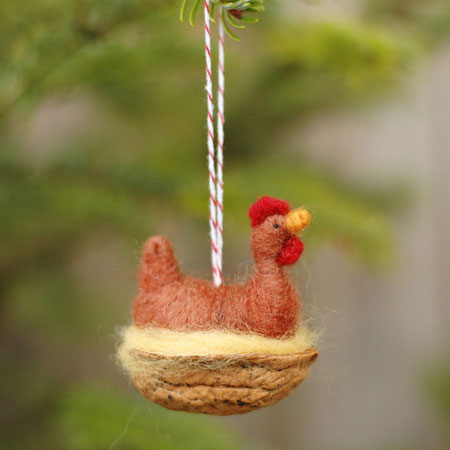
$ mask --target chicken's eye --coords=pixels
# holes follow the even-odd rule
[[[279,224],[275,224],[272,226],[276,229],[280,228],[279,227]]]

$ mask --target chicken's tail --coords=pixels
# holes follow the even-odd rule
[[[144,245],[140,266],[139,277],[139,283],[141,290],[145,293],[151,293],[182,278],[182,274],[180,270],[171,245],[168,239],[162,236],[155,236],[148,239]]]

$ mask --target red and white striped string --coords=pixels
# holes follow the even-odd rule
[[[222,269],[223,233],[223,155],[224,133],[224,100],[225,78],[224,74],[225,54],[224,42],[225,36],[222,12],[222,6],[219,7],[219,42],[218,47],[219,51],[218,64],[218,102],[217,125],[217,144],[216,148],[217,162],[217,203],[216,207],[217,211],[217,230],[218,252],[218,264],[222,281]]]
[[[205,39],[206,81],[206,89],[208,110],[207,115],[207,140],[208,154],[209,188],[210,194],[209,198],[211,249],[211,255],[213,278],[215,286],[220,286],[223,280],[222,269],[223,235],[223,154],[224,132],[224,91],[225,87],[224,66],[225,61],[224,42],[225,36],[222,15],[222,5],[219,9],[219,27],[218,88],[217,138],[217,145],[216,150],[214,144],[214,107],[212,73],[211,40],[210,11],[210,6],[211,0],[205,0],[204,7]],[[217,167],[216,164],[216,155],[217,157]]]

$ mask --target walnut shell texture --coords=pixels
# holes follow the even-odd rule
[[[166,370],[130,373],[132,381],[140,392],[151,401],[172,410],[225,416],[235,414],[241,414],[271,405],[285,397],[297,387],[307,376],[310,366],[318,358],[318,350],[310,349],[300,353],[277,355],[252,354],[248,355],[220,355],[207,357],[201,356],[165,356],[136,349],[129,349],[131,355],[144,363],[159,361],[166,365]],[[176,367],[185,367],[182,371]]]

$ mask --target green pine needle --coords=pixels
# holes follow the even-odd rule
[[[200,2],[200,0],[195,0],[194,3],[194,4],[191,10],[189,20],[190,25],[193,26],[195,25],[195,16],[197,12]]]
[[[259,20],[258,18],[254,18],[243,16],[240,19],[241,21],[246,23],[249,24],[255,24],[259,22]]]
[[[236,41],[240,41],[241,39],[235,34],[231,31],[228,21],[230,17],[230,13],[228,11],[223,13],[223,22],[224,28],[229,37]]]
[[[227,16],[228,19],[230,24],[235,27],[239,29],[244,29],[246,28],[245,25],[244,25],[237,23],[235,18],[234,18],[228,11]]]
[[[180,12],[180,21],[184,22],[187,8],[187,6],[189,2],[189,0],[183,0],[183,3]]]

